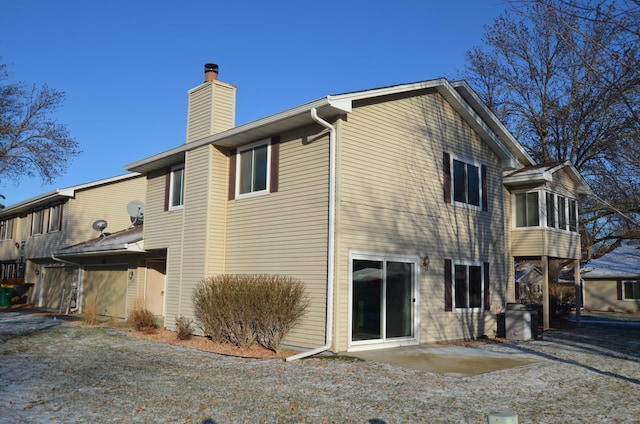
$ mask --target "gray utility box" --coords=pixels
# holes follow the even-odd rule
[[[526,340],[537,339],[538,320],[537,311],[533,310],[529,305],[514,303],[508,303],[505,314],[505,335],[507,339],[526,341]]]

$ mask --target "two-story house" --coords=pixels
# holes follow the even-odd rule
[[[174,315],[193,316],[192,290],[199,281],[212,274],[265,273],[290,275],[304,281],[311,303],[302,323],[289,334],[286,344],[308,349],[303,355],[324,351],[350,351],[445,340],[473,338],[496,333],[496,316],[514,297],[514,257],[560,258],[577,262],[580,257],[576,199],[587,186],[571,164],[538,166],[466,83],[439,79],[329,96],[235,127],[235,86],[218,80],[218,67],[205,65],[205,82],[190,91],[186,143],[126,166],[129,171],[141,173],[148,179],[143,246],[166,254],[165,326],[172,328]]]
[[[150,255],[141,246],[142,235],[141,216],[136,221],[127,210],[128,204],[137,199],[143,199],[146,193],[146,177],[132,173],[120,176],[52,191],[26,200],[0,210],[0,267],[3,281],[14,283],[17,292],[26,297],[28,302],[44,308],[54,309],[69,306],[73,309],[81,310],[83,302],[90,296],[96,295],[100,314],[126,318],[128,309],[142,293],[138,292],[139,264]],[[68,300],[75,287],[76,299],[70,306]]]

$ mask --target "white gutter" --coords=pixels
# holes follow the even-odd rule
[[[323,352],[329,349],[332,343],[333,311],[334,296],[333,293],[334,282],[335,230],[335,203],[336,181],[336,128],[318,116],[316,107],[312,107],[310,111],[312,119],[316,122],[329,130],[329,157],[330,161],[329,176],[329,206],[328,238],[327,289],[326,321],[325,340],[325,344],[317,348],[290,356],[284,359],[287,362],[315,355]]]

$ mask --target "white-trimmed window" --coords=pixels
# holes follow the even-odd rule
[[[521,193],[517,193],[514,195],[515,205],[515,223],[517,228],[526,227],[536,227],[540,225],[539,213],[540,209],[539,202],[539,194],[538,190],[533,192]]]
[[[557,219],[556,212],[555,199],[555,195],[547,191],[545,198],[546,204],[546,226],[549,228],[556,228]]]
[[[490,303],[489,262],[484,262],[465,261],[445,259],[445,311],[468,312],[476,312],[490,309]]]
[[[453,292],[454,308],[457,310],[481,310],[483,303],[483,279],[482,264],[456,264],[454,266],[454,279]]]
[[[172,167],[169,174],[168,191],[168,201],[167,210],[173,210],[182,208],[184,203],[184,193],[185,171],[185,167],[183,163]]]
[[[473,163],[463,161],[456,158],[452,158],[452,191],[454,203],[480,209],[481,205],[481,186],[480,165]]]
[[[451,203],[457,206],[475,210],[488,211],[487,188],[487,167],[476,161],[465,159],[450,153],[444,152],[443,162],[444,174],[444,199],[446,203]]]
[[[622,300],[629,300],[636,301],[640,300],[640,281],[634,280],[623,280],[622,283],[623,287],[622,294]]]
[[[236,198],[246,197],[261,194],[265,194],[269,193],[271,144],[270,140],[263,140],[238,149],[236,157]]]
[[[11,240],[13,235],[13,218],[11,218],[0,221],[0,240]]]
[[[31,233],[31,235],[37,235],[42,234],[43,228],[43,220],[44,210],[42,209],[37,209],[32,212]]]
[[[577,200],[545,191],[532,191],[513,194],[514,227],[518,228],[546,226],[546,228],[553,228],[574,233],[578,232],[578,217]]]
[[[62,203],[57,203],[50,206],[49,211],[49,218],[48,231],[49,233],[56,232],[60,231],[62,226]]]

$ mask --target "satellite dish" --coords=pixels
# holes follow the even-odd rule
[[[129,202],[127,206],[127,211],[131,218],[132,225],[138,225],[142,224],[144,217],[144,203],[138,200],[134,200]]]
[[[107,228],[108,224],[106,220],[97,220],[92,224],[92,228],[97,231],[100,231],[102,237],[103,236],[104,236],[103,230]]]

